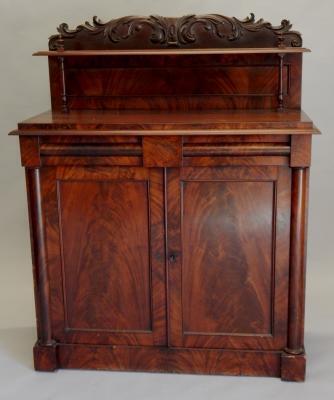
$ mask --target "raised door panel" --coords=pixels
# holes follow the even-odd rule
[[[139,168],[65,168],[51,168],[43,171],[43,188],[46,217],[49,274],[51,283],[51,296],[53,332],[57,340],[62,342],[143,345],[164,344],[166,340],[164,250],[163,178],[162,171]]]
[[[171,171],[168,178],[168,221],[176,221],[168,226],[168,237],[170,305],[170,343],[175,346],[197,347],[254,348],[280,349],[286,345],[289,245],[290,188],[290,174],[288,168],[269,167],[247,168],[226,167],[222,168],[185,168]]]
[[[97,329],[131,331],[151,331],[149,269],[148,181],[98,182],[65,181],[58,184],[60,218],[61,224],[66,304],[66,319],[68,328],[74,330]]]

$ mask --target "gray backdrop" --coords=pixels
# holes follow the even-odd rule
[[[215,399],[225,395],[232,399],[254,396],[260,398],[300,396],[325,399],[334,397],[333,340],[334,336],[333,307],[333,208],[334,192],[332,181],[334,174],[333,150],[334,134],[330,126],[334,114],[332,97],[334,91],[333,20],[334,4],[332,0],[252,0],[185,0],[181,1],[167,0],[108,0],[90,1],[84,0],[0,0],[0,29],[1,54],[0,117],[1,130],[0,141],[0,368],[0,400],[33,396],[37,399],[75,398],[88,399],[99,393],[100,398],[109,397],[112,392],[117,399],[146,398],[204,398]],[[250,11],[278,25],[282,19],[288,17],[303,35],[305,45],[314,51],[304,56],[303,95],[303,108],[314,120],[324,135],[314,137],[312,162],[309,229],[306,327],[306,343],[308,355],[308,381],[304,384],[282,384],[279,380],[217,377],[207,377],[94,372],[60,371],[55,374],[37,374],[32,369],[31,346],[35,339],[34,312],[30,251],[24,176],[24,172],[20,165],[17,138],[7,136],[8,132],[16,127],[16,122],[50,108],[47,59],[30,57],[33,51],[47,48],[47,37],[55,32],[58,24],[66,21],[72,27],[96,15],[105,20],[131,14],[159,14],[167,16],[179,16],[190,13],[218,13],[244,18]]]

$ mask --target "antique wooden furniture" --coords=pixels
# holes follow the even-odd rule
[[[48,56],[49,63],[52,110],[20,123],[12,134],[19,135],[22,161],[26,174],[31,233],[38,336],[34,349],[35,369],[45,371],[61,368],[81,368],[267,376],[275,376],[287,380],[304,380],[305,356],[303,342],[304,296],[308,184],[312,136],[317,130],[301,108],[302,58],[304,51],[300,34],[285,19],[278,28],[252,16],[244,20],[217,15],[190,16],[180,18],[146,17],[127,17],[104,23],[97,19],[71,30],[65,23],[58,28],[59,34],[50,38],[49,49],[35,54]]]

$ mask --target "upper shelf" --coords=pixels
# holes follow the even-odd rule
[[[279,48],[222,48],[200,49],[145,49],[139,50],[132,49],[124,50],[72,50],[58,51],[39,51],[32,54],[35,56],[54,56],[58,57],[69,56],[106,56],[129,55],[190,55],[221,54],[275,54],[298,53],[310,52],[310,49],[299,47],[283,47]]]
[[[292,24],[287,20],[282,20],[280,26],[274,26],[262,19],[256,20],[254,14],[242,20],[217,14],[197,15],[192,14],[177,18],[157,16],[128,16],[103,22],[95,16],[92,23],[87,22],[72,29],[64,22],[57,28],[58,34],[51,36],[49,40],[49,51],[64,51],[109,50],[118,51],[122,50],[131,51],[142,51],[163,50],[169,54],[183,54],[184,50],[198,50],[210,52],[226,52],[230,50],[246,51],[263,52],[264,48],[269,52],[287,52],[287,48],[302,48],[302,39],[300,33],[292,30]],[[45,52],[36,54],[45,56]]]

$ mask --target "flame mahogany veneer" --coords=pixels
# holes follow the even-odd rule
[[[312,134],[319,132],[301,108],[301,86],[303,49],[300,33],[291,30],[291,24],[284,19],[279,27],[251,16],[243,20],[213,14],[178,18],[148,17],[126,17],[104,23],[98,19],[72,30],[64,23],[50,39],[48,51],[36,54],[48,56],[52,110],[21,122],[12,134],[19,135],[22,164],[25,168],[30,221],[38,338],[34,351],[35,369],[43,371],[71,368],[264,376],[280,377],[284,380],[301,381],[305,378],[304,323],[305,270],[308,187]]]

